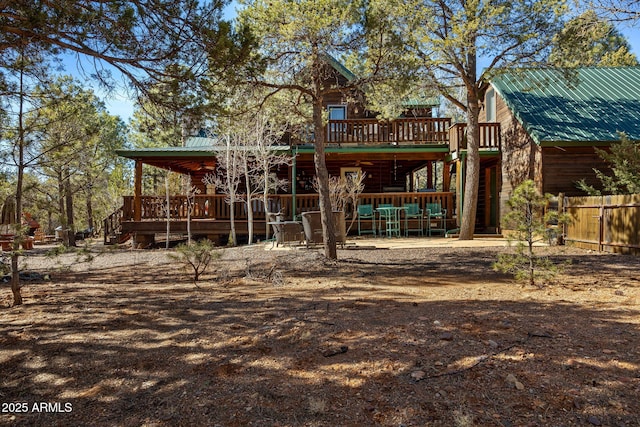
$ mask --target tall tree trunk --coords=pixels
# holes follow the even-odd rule
[[[337,259],[337,249],[329,187],[329,176],[326,164],[324,145],[324,139],[325,131],[322,116],[323,111],[322,98],[321,95],[314,100],[313,109],[313,118],[315,135],[314,146],[314,161],[316,177],[319,191],[319,204],[323,233],[324,250],[326,258],[333,259]]]
[[[462,218],[459,240],[472,240],[474,235],[477,210],[480,170],[479,147],[480,132],[479,125],[479,118],[481,94],[480,85],[483,83],[477,81],[477,54],[475,48],[477,41],[476,36],[472,35],[468,43],[470,49],[467,54],[467,78],[466,82],[467,94],[467,145],[466,174]]]
[[[461,240],[472,240],[474,235],[476,214],[477,210],[480,169],[479,148],[480,129],[479,128],[479,109],[477,91],[469,91],[468,95],[467,118],[467,147],[466,172],[463,207],[462,221],[459,238]]]
[[[58,219],[62,228],[62,229],[66,229],[67,222],[66,213],[65,203],[64,182],[63,173],[61,170],[57,172],[57,180],[58,202]]]
[[[22,215],[22,196],[24,172],[25,167],[24,162],[25,136],[23,120],[24,98],[24,89],[23,74],[21,71],[20,76],[20,90],[18,120],[18,154],[17,175],[15,199],[15,215],[16,237],[13,244],[13,250],[11,254],[11,287],[13,298],[14,306],[23,304],[23,300],[21,295],[19,271],[19,243],[22,238],[22,231],[20,226]]]
[[[66,169],[64,184],[64,191],[66,211],[67,235],[67,244],[69,247],[73,247],[76,245],[75,238],[74,213],[73,208],[73,194],[71,188],[71,179],[70,172]]]
[[[168,250],[170,245],[170,228],[171,212],[170,201],[169,178],[169,172],[167,172],[165,176],[165,193],[166,201],[165,199],[166,207],[166,234],[165,249]]]
[[[253,191],[251,187],[251,181],[249,172],[249,168],[248,159],[245,153],[242,160],[244,162],[243,167],[244,174],[245,178],[246,196],[247,216],[248,238],[248,243],[250,246],[253,242],[254,226],[254,218],[252,206],[253,198]]]
[[[94,229],[93,211],[92,202],[92,190],[93,188],[91,184],[88,184],[85,192],[86,202],[87,224],[89,230],[93,235]]]

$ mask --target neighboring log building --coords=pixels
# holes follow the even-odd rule
[[[592,169],[607,170],[607,165],[595,151],[596,147],[605,148],[619,140],[621,131],[633,140],[640,140],[640,67],[594,68],[568,70],[546,69],[516,70],[493,79],[484,101],[484,108],[480,120],[500,123],[502,140],[501,161],[500,203],[503,208],[513,189],[525,179],[534,179],[542,192],[554,194],[563,193],[568,196],[584,194],[576,187],[576,182],[585,179],[587,183],[598,187],[600,183]]]

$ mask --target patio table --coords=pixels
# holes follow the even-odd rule
[[[392,237],[390,236],[400,237],[400,212],[405,210],[405,207],[386,206],[376,208],[376,210],[379,214],[381,219],[385,219],[385,228],[384,228],[386,236]],[[382,234],[382,227],[380,230],[380,234]]]

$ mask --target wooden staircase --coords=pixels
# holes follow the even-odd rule
[[[124,243],[131,238],[131,233],[122,233],[122,221],[124,210],[124,206],[121,207],[105,218],[103,222],[104,226],[103,228],[104,232],[104,244],[107,245],[120,244]]]

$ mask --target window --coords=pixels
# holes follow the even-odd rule
[[[347,117],[347,112],[346,105],[329,105],[328,108],[328,115],[329,120],[345,120]]]
[[[485,104],[486,120],[488,122],[492,122],[496,121],[496,107],[495,92],[493,89],[489,89],[486,93],[485,100],[486,100]]]
[[[341,167],[341,178],[346,179],[357,180],[359,176],[363,173],[360,167]]]

